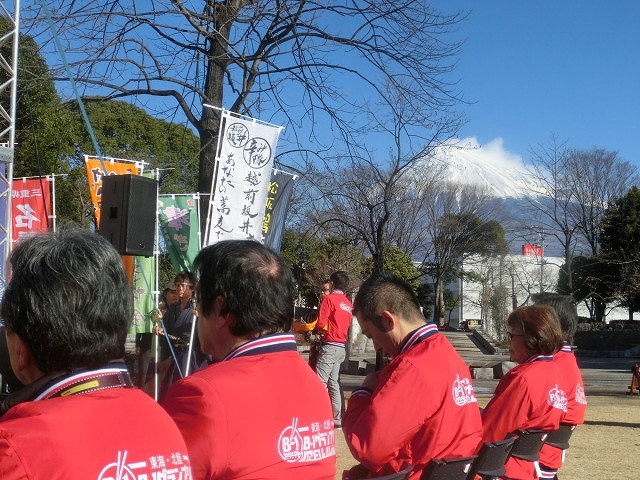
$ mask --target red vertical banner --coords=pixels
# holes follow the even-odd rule
[[[11,203],[12,213],[12,236],[13,242],[20,239],[21,236],[31,233],[48,230],[49,217],[53,215],[51,204],[51,183],[49,178],[42,178],[18,178],[13,180],[12,189],[12,199]]]

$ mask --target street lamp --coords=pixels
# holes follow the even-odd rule
[[[515,270],[513,265],[511,264],[508,271],[511,278],[511,290],[512,304],[512,308],[514,311],[517,307],[517,300],[515,290]]]

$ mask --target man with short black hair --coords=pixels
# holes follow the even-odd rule
[[[186,375],[188,369],[190,373],[198,369],[200,361],[195,357],[199,353],[195,337],[192,339],[192,334],[195,311],[194,293],[196,278],[192,272],[182,271],[176,275],[173,286],[175,290],[176,301],[170,304],[163,316],[162,323],[164,329],[158,326],[153,329],[155,333],[162,336],[161,362],[158,369],[162,378],[159,397],[161,401],[172,383]],[[196,345],[190,346],[193,339]],[[188,354],[191,346],[191,358]]]
[[[318,313],[318,319],[314,331],[322,336],[316,367],[316,372],[327,388],[332,405],[334,424],[336,428],[341,428],[341,423],[343,400],[343,395],[339,379],[340,367],[346,356],[346,344],[348,340],[348,333],[352,318],[352,302],[345,296],[350,279],[345,271],[335,271],[330,277],[331,292],[322,297]]]
[[[373,340],[374,347],[391,356],[391,360],[383,370],[368,375],[360,388],[353,391],[343,419],[343,429],[347,443],[353,455],[362,464],[350,471],[349,478],[354,479],[386,475],[403,470],[408,464],[413,466],[410,480],[418,480],[427,464],[432,458],[464,457],[475,454],[483,436],[479,410],[468,367],[434,323],[426,321],[421,312],[419,303],[411,287],[403,280],[389,273],[372,276],[360,286],[354,304],[354,313],[365,335]]]
[[[180,433],[168,415],[148,395],[134,388],[123,360],[125,340],[132,317],[132,291],[127,281],[121,259],[109,242],[99,235],[81,230],[65,230],[60,232],[35,235],[20,241],[10,257],[12,276],[5,290],[0,309],[6,328],[6,338],[12,368],[25,387],[11,395],[2,403],[0,423],[0,476],[3,480],[33,478],[96,479],[101,478],[146,478],[191,477],[188,452]]]
[[[329,480],[335,476],[335,442],[330,403],[323,385],[298,353],[294,336],[289,332],[294,316],[295,285],[291,271],[279,256],[258,242],[245,240],[220,241],[204,248],[195,259],[194,266],[199,278],[196,290],[199,315],[197,327],[202,353],[214,356],[214,363],[175,383],[168,392],[164,405],[182,432],[190,452],[195,479],[204,480],[221,478],[278,480],[282,479]]]

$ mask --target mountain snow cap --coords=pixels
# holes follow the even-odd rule
[[[482,146],[475,137],[468,137],[436,148],[435,157],[446,164],[445,173],[451,182],[463,184],[472,184],[485,186],[493,196],[500,198],[520,198],[530,195],[533,186],[527,170],[523,163],[521,156],[510,152],[505,149],[503,139],[499,137]]]

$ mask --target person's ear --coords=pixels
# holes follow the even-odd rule
[[[17,378],[25,385],[42,376],[42,372],[40,372],[36,365],[35,360],[29,348],[23,340],[15,333],[6,331],[6,336],[11,366]]]
[[[388,311],[383,311],[380,315],[381,322],[385,332],[389,332],[393,330],[396,324],[396,320],[393,314],[392,314]]]
[[[222,315],[221,312],[224,306],[224,299],[222,296],[218,296],[213,300],[213,305],[211,309],[211,314],[210,316],[216,327],[220,328],[221,327],[229,324],[231,316],[229,313]]]

